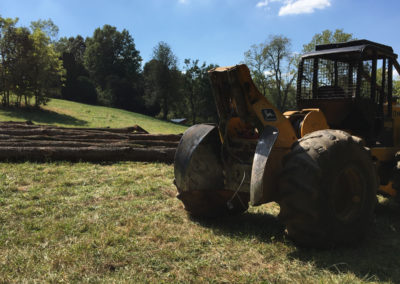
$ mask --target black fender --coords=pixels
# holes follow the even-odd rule
[[[222,144],[220,138],[217,125],[207,124],[199,124],[191,127],[184,132],[176,151],[174,162],[175,185],[182,191],[186,191],[201,190],[199,191],[215,190],[216,188],[223,189],[223,180],[221,156],[221,148]]]
[[[263,192],[264,185],[265,179],[265,173],[267,169],[268,158],[275,143],[278,137],[279,133],[278,129],[272,126],[266,125],[261,135],[257,144],[252,166],[251,180],[250,187],[250,204],[253,206],[262,204]]]

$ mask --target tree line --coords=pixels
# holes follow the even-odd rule
[[[2,106],[32,106],[37,107],[48,102],[49,98],[60,98],[85,103],[120,108],[163,118],[182,117],[187,118],[192,123],[216,120],[216,110],[208,106],[213,101],[210,84],[206,72],[217,65],[201,63],[196,59],[185,59],[183,69],[178,68],[178,59],[168,44],[160,41],[154,48],[151,60],[142,65],[142,59],[133,38],[127,30],[118,31],[116,27],[108,25],[95,29],[92,36],[85,38],[80,35],[57,39],[58,27],[50,20],[32,22],[30,27],[17,27],[18,19],[0,18],[0,98]]]
[[[53,47],[51,36],[59,30],[51,21],[40,21],[32,22],[30,27],[16,27],[18,19],[0,18],[0,98],[3,106],[9,106],[13,102],[17,107],[22,104],[29,105],[33,99],[34,106],[38,106],[47,102],[49,98],[55,96],[62,86],[65,71],[60,60],[57,52]]]
[[[46,103],[51,98],[60,98],[85,103],[120,108],[166,119],[173,118],[186,118],[190,124],[217,121],[216,108],[210,106],[214,104],[210,82],[207,73],[210,69],[217,67],[216,64],[201,63],[198,59],[184,59],[182,69],[178,65],[178,58],[167,43],[161,41],[154,47],[151,60],[144,64],[133,38],[127,30],[118,31],[116,27],[108,25],[95,29],[92,36],[84,38],[80,35],[57,39],[58,27],[50,20],[32,22],[29,27],[17,27],[18,19],[0,18],[0,98],[2,106],[39,106]],[[261,92],[282,111],[295,107],[295,88],[299,55],[292,51],[290,39],[282,35],[271,35],[266,41],[253,45],[244,54],[244,63],[248,65],[255,83]],[[312,51],[317,44],[347,41],[353,39],[353,35],[338,29],[334,31],[326,30],[314,36],[309,43],[304,45],[302,52]],[[395,90],[400,89],[400,84],[395,83]]]

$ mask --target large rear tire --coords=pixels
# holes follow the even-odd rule
[[[347,244],[352,243],[364,237],[371,224],[376,200],[376,192],[378,188],[378,181],[376,171],[368,149],[364,147],[361,139],[339,130],[322,130],[308,134],[297,142],[293,147],[291,152],[284,158],[282,176],[281,176],[278,202],[281,208],[279,216],[285,225],[287,234],[299,245],[315,247],[328,247],[340,244]]]

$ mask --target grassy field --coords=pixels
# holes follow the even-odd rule
[[[257,283],[400,283],[400,206],[381,197],[377,211],[375,223],[367,239],[353,247],[324,250],[301,249],[285,238],[284,229],[277,219],[279,208],[275,203],[249,209],[248,213],[229,219],[207,220],[195,220],[187,216],[180,201],[175,198],[176,190],[173,184],[173,166],[159,163],[122,162],[109,164],[55,162],[51,163],[4,163],[0,164],[0,283],[84,282],[125,283]],[[35,122],[67,126],[94,127],[120,127],[138,124],[152,133],[180,133],[186,128],[124,111],[54,100],[42,111],[32,111],[0,110],[0,120],[31,120]]]
[[[298,248],[290,241],[285,239],[283,228],[276,218],[279,208],[273,204],[251,209],[248,213],[231,219],[209,220],[192,220],[186,215],[180,202],[175,197],[175,188],[173,184],[173,166],[164,164],[127,162],[114,164],[61,163],[0,163],[0,282],[93,282],[168,283],[172,282],[251,283],[257,282],[274,283],[341,283],[400,282],[400,237],[400,210],[397,205],[382,199],[377,212],[376,224],[367,240],[355,247],[332,250],[314,250]]]
[[[163,121],[147,116],[119,109],[97,106],[88,105],[64,100],[52,99],[47,106],[42,107],[42,110],[0,109],[0,121],[23,121],[30,120],[35,123],[40,124],[47,124],[70,127],[127,127],[136,124],[140,126],[151,133],[157,133],[178,134],[184,132],[187,127]]]

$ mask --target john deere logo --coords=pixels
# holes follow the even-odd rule
[[[262,112],[263,116],[265,121],[276,121],[277,119],[276,115],[273,109],[263,109]]]

